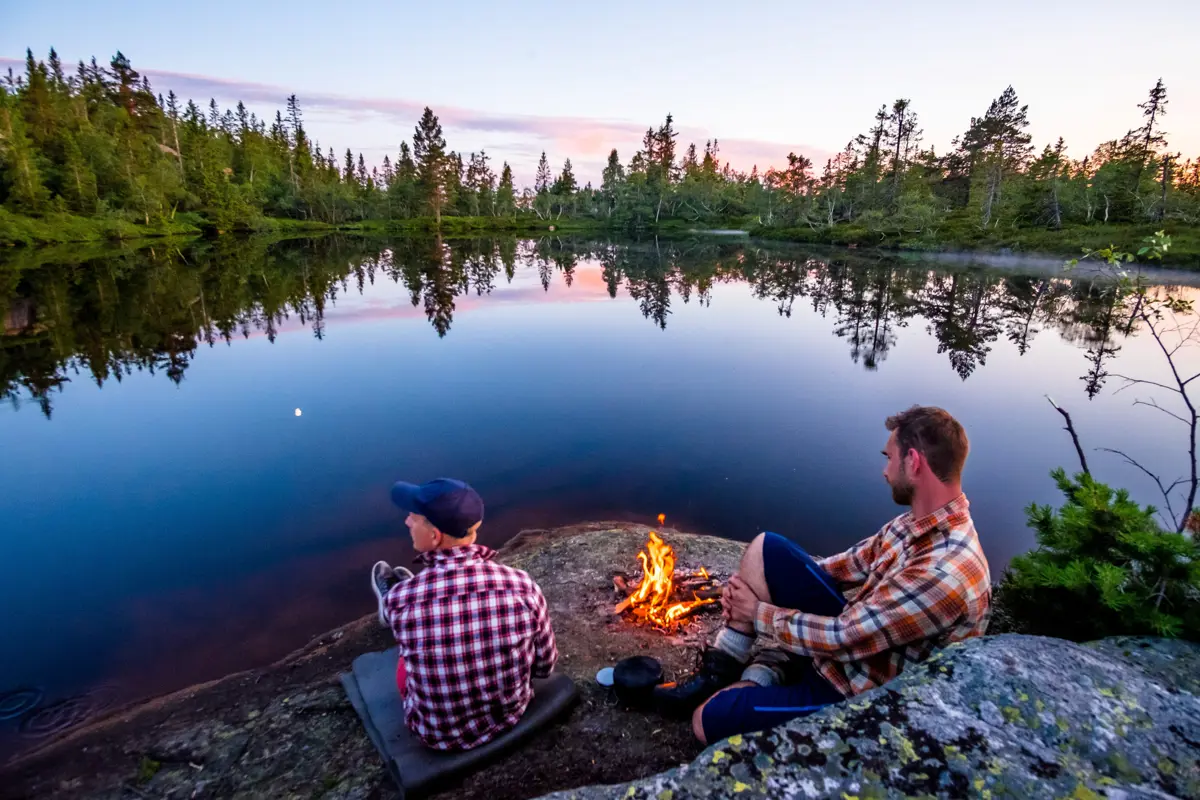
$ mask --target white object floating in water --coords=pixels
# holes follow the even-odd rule
[[[605,667],[598,671],[596,675],[596,680],[598,684],[607,687],[613,686],[614,680],[614,668],[610,667]]]
[[[294,412],[295,416],[298,417],[302,416],[302,412],[300,408],[296,408]]]

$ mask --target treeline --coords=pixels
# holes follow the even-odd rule
[[[362,236],[269,244],[260,237],[221,237],[185,251],[156,246],[72,265],[46,265],[17,274],[0,272],[0,306],[5,325],[0,341],[0,399],[33,398],[49,417],[55,391],[80,378],[101,385],[144,370],[181,382],[198,350],[258,334],[272,341],[287,327],[302,326],[318,339],[325,336],[325,310],[343,296],[385,279],[403,286],[440,337],[450,332],[459,297],[487,294],[523,269],[536,274],[544,289],[561,282],[569,288],[581,263],[599,263],[609,295],[628,294],[651,324],[665,328],[676,302],[709,304],[716,284],[742,281],[781,315],[790,316],[804,304],[831,321],[832,332],[847,343],[851,359],[872,371],[879,368],[911,320],[922,320],[957,374],[966,381],[1002,337],[1023,356],[1041,330],[1051,329],[1088,352],[1080,363],[1085,392],[1091,397],[1102,389],[1121,339],[1138,329],[1115,293],[1096,283],[986,271],[918,270],[884,258],[817,260],[795,252],[712,241],[674,241],[648,246],[549,238],[521,241],[511,238],[440,241],[433,237],[401,237],[385,245]]]
[[[619,228],[642,230],[673,220],[705,224],[732,221],[774,229],[827,233],[839,228],[907,239],[946,237],[952,229],[1058,228],[1101,223],[1200,224],[1200,161],[1171,151],[1163,123],[1169,101],[1160,80],[1140,106],[1140,124],[1079,159],[1072,157],[1061,139],[1036,152],[1028,132],[1028,112],[1010,86],[943,153],[924,146],[917,109],[905,98],[877,110],[872,126],[821,167],[792,152],[780,169],[740,171],[721,161],[718,141],[682,146],[670,114],[661,126],[647,130],[640,147],[626,162],[612,149],[599,186],[580,185],[569,157],[559,169],[542,153],[532,187],[517,188],[509,163],[497,166],[484,151],[464,154],[449,149],[436,114],[426,108],[409,143],[371,167],[361,154],[324,147],[307,133],[296,96],[271,120],[260,119],[241,103],[231,110],[157,93],[120,52],[104,68],[93,59],[68,72],[53,49],[45,63],[27,53],[25,75],[8,74],[0,89],[0,221],[61,215],[117,219],[146,225],[163,224],[189,214],[222,230],[259,227],[267,217],[332,224],[429,218],[438,226],[444,216],[589,220]]]

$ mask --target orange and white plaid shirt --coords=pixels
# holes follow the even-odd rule
[[[989,568],[972,521],[964,494],[924,518],[915,519],[910,511],[895,518],[874,535],[841,554],[816,561],[838,583],[848,604],[838,617],[821,616],[759,603],[754,626],[763,644],[812,657],[815,669],[844,695],[851,696],[881,685],[896,677],[907,664],[921,660],[938,647],[984,633],[989,619],[991,594]]]

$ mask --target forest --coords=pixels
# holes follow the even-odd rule
[[[671,115],[646,131],[639,150],[625,158],[613,148],[598,186],[579,183],[569,157],[558,167],[543,152],[532,186],[517,187],[509,163],[496,164],[486,153],[451,150],[435,112],[426,107],[408,143],[375,166],[361,155],[312,140],[295,94],[268,121],[239,104],[232,109],[158,93],[119,51],[105,67],[94,58],[69,70],[52,49],[46,62],[27,52],[25,74],[9,73],[0,83],[0,244],[29,244],[158,234],[325,227],[475,231],[526,230],[563,224],[634,232],[694,226],[738,226],[760,235],[817,242],[931,248],[949,244],[1071,251],[1110,243],[1118,226],[1127,226],[1130,241],[1146,230],[1166,229],[1175,235],[1174,257],[1200,254],[1200,159],[1172,151],[1165,127],[1168,93],[1161,79],[1129,113],[1132,128],[1077,158],[1061,138],[1037,150],[1028,131],[1030,113],[1011,86],[1002,90],[943,152],[925,145],[917,105],[903,97],[878,108],[868,128],[822,165],[793,152],[777,167],[740,171],[723,161],[718,140],[683,145]]]

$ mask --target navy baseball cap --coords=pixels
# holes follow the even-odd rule
[[[466,536],[472,527],[484,519],[484,504],[479,494],[465,482],[456,479],[440,478],[419,485],[400,481],[391,488],[392,502],[401,509],[424,516],[443,534],[459,538]]]

